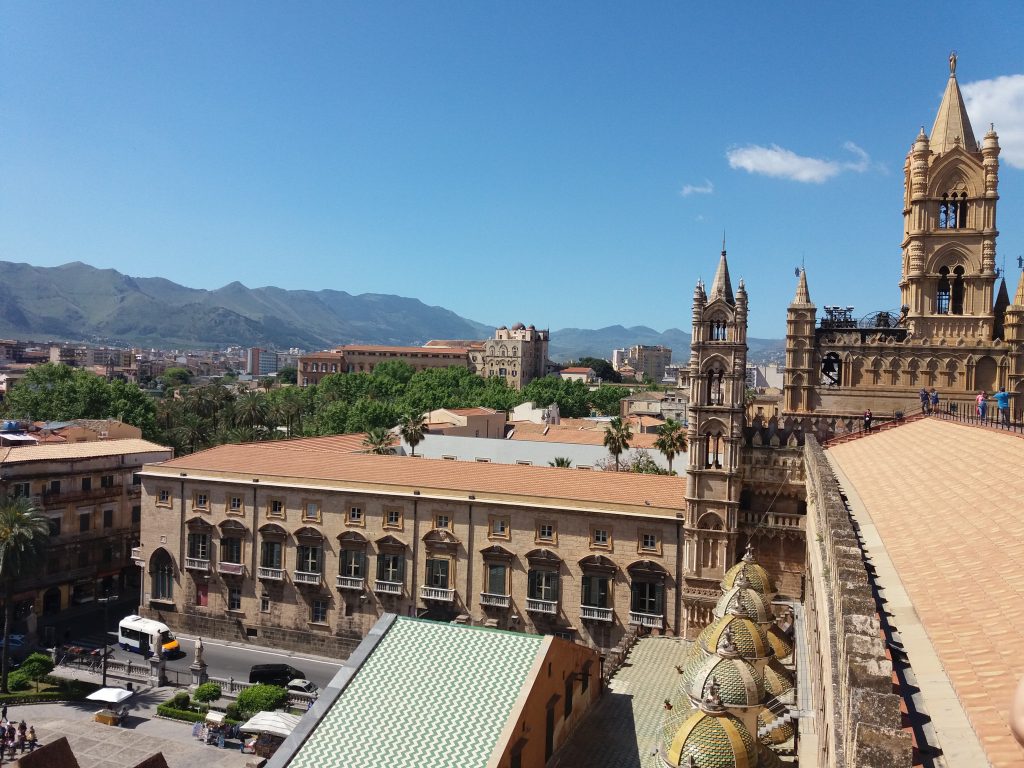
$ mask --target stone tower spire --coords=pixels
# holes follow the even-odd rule
[[[950,73],[945,92],[937,113],[930,137],[932,151],[938,154],[942,154],[958,145],[969,152],[977,152],[978,148],[956,77],[957,56],[954,51],[949,57]]]
[[[788,414],[798,414],[812,411],[816,404],[812,401],[817,381],[817,362],[815,348],[816,306],[811,302],[805,269],[801,267],[795,296],[787,311],[786,358],[783,385],[784,394],[783,411]]]
[[[724,248],[721,252],[720,259],[708,298],[711,302],[717,299],[723,299],[729,304],[734,304],[735,301],[732,289],[728,266],[726,252]]]
[[[792,305],[803,306],[811,305],[811,301],[808,288],[805,269],[802,266],[799,271],[799,278],[795,296]]]

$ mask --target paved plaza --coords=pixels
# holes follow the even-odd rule
[[[690,643],[676,638],[658,637],[641,639],[631,651],[626,662],[613,679],[608,690],[562,748],[554,756],[553,768],[649,768],[652,763],[650,755],[659,742],[664,712],[664,699],[673,699],[679,684],[679,675],[674,666],[683,664]]]
[[[862,504],[862,533],[876,567],[885,599],[905,612],[896,618],[942,747],[950,765],[980,764],[965,755],[958,764],[951,754],[978,742],[992,766],[1003,768],[1024,765],[1024,752],[1013,739],[1007,724],[1012,695],[1024,671],[1024,581],[1020,577],[1024,545],[1024,439],[1009,433],[929,418],[830,448],[828,454],[850,495],[856,520]],[[888,574],[882,568],[882,559],[892,561]],[[906,641],[917,632],[917,645]]]
[[[144,694],[127,702],[131,714],[126,727],[115,727],[93,722],[93,715],[98,708],[96,703],[42,704],[10,707],[9,716],[16,720],[22,719],[35,727],[40,744],[44,745],[66,735],[81,768],[123,768],[134,765],[156,752],[162,752],[170,768],[243,768],[252,755],[243,755],[236,749],[221,749],[201,743],[191,737],[192,724],[155,718],[155,701],[162,701],[174,693],[172,689],[160,689],[150,694]]]

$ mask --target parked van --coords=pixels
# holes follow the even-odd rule
[[[182,653],[178,642],[167,625],[154,620],[143,618],[137,615],[130,615],[121,620],[118,629],[118,643],[122,649],[141,653],[146,656],[152,655],[153,649],[159,643],[165,656],[176,657]]]
[[[286,687],[291,680],[302,679],[306,677],[304,673],[287,664],[262,664],[252,666],[250,671],[249,682],[281,686]]]

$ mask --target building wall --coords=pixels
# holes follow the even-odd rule
[[[599,654],[591,649],[552,637],[544,655],[538,659],[529,691],[517,717],[507,723],[499,742],[501,756],[487,763],[495,768],[511,768],[514,755],[518,755],[522,766],[541,766],[546,763],[545,744],[548,712],[552,711],[554,720],[553,751],[557,751],[601,695],[601,663]],[[571,710],[566,712],[566,694],[571,690]]]
[[[324,351],[301,356],[299,360],[297,375],[297,382],[299,386],[314,386],[319,384],[323,377],[332,374],[340,373],[345,371],[345,358],[339,351]]]
[[[674,564],[678,559],[679,522],[671,511],[653,509],[649,516],[557,511],[530,503],[517,506],[475,504],[472,500],[433,499],[394,495],[256,486],[249,482],[223,482],[146,476],[143,485],[143,536],[140,559],[147,564],[142,608],[180,630],[193,615],[205,620],[227,617],[234,624],[231,637],[253,630],[262,638],[270,629],[292,630],[294,637],[274,638],[291,648],[304,647],[305,637],[359,639],[385,611],[546,633],[560,632],[589,644],[610,649],[618,644],[630,625],[630,565],[647,559],[665,569],[665,632],[677,633]],[[612,622],[591,622],[580,619],[582,558],[603,554],[616,565],[611,590]],[[556,615],[537,614],[527,610],[528,552],[546,548],[559,558],[560,600]],[[340,533],[356,532],[368,539],[366,580],[355,589],[338,588]],[[295,584],[298,529],[312,527],[323,533],[323,578],[315,585]],[[385,547],[379,540],[390,535],[403,544],[404,577],[400,596],[376,591],[376,557]],[[485,583],[485,564],[493,561],[480,552],[495,545],[507,551],[509,607],[481,606]],[[286,529],[282,581],[257,580],[260,544],[268,537],[258,530],[270,522]],[[242,576],[218,573],[221,524],[230,518],[244,526]],[[450,561],[450,585],[455,591],[451,603],[422,598],[428,557]],[[187,567],[187,534],[197,518],[212,526],[209,566],[199,570]],[[154,554],[162,548],[173,561],[174,593],[172,603],[152,599]],[[303,521],[300,510],[308,500],[320,502],[321,522]],[[313,600],[327,601],[327,622],[313,623],[311,614]],[[270,500],[280,498],[286,511],[283,518],[268,516]],[[240,588],[240,610],[228,610],[228,588]],[[592,544],[595,527],[608,531],[609,546]],[[226,510],[231,495],[244,499],[241,515]],[[348,511],[354,506],[362,509],[362,524],[351,524]],[[640,545],[644,533],[655,535],[655,548],[645,551]],[[540,524],[553,525],[551,540],[540,539]],[[504,518],[508,533],[495,535],[493,525]],[[400,524],[387,525],[387,511],[398,511]],[[207,494],[208,508],[195,507],[196,494]],[[266,611],[261,610],[260,599],[265,592],[271,599]],[[169,492],[168,506],[158,502],[161,489]],[[448,517],[448,528],[440,528],[441,516]]]

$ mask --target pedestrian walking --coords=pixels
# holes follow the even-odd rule
[[[976,414],[980,420],[984,420],[986,418],[987,410],[987,394],[985,390],[981,390],[976,399]]]
[[[929,415],[929,394],[926,388],[922,387],[919,392],[919,397],[921,405],[921,411],[923,415]]]
[[[5,703],[0,710],[0,723],[6,723],[8,716],[8,707]]]
[[[29,726],[26,736],[26,740],[28,747],[29,752],[32,753],[36,746],[37,741],[37,737],[33,726]]]
[[[930,391],[929,395],[930,401],[930,413],[934,414],[938,412],[940,399],[939,394],[933,386]]]
[[[870,409],[866,409],[863,415],[863,428],[865,432],[870,432],[872,428],[872,414]]]
[[[998,392],[993,395],[996,402],[1001,424],[1008,428],[1010,424],[1009,411],[1009,393],[1006,392],[1005,387],[1001,386]]]

